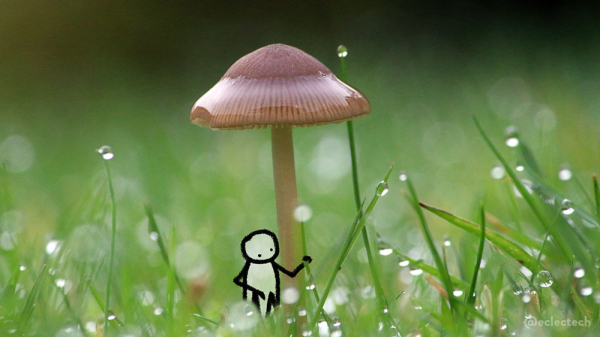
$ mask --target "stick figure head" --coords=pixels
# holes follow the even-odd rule
[[[279,249],[278,240],[275,234],[269,230],[263,229],[251,233],[244,238],[241,243],[241,248],[244,258],[254,263],[264,263],[273,262],[279,253]]]

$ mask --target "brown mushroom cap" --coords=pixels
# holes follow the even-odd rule
[[[196,102],[191,112],[190,119],[192,123],[214,129],[236,129],[259,128],[270,126],[311,126],[346,121],[370,113],[371,109],[369,102],[360,92],[339,80],[328,68],[315,58],[296,48],[282,44],[272,44],[259,49],[243,57],[233,64],[217,84]]]

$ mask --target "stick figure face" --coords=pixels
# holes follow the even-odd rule
[[[244,257],[248,260],[254,263],[266,263],[274,261],[279,252],[278,241],[275,234],[273,232],[266,230],[260,230],[251,233],[243,239],[241,246]]]

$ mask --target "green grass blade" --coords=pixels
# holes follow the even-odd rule
[[[526,252],[525,250],[515,243],[492,231],[486,229],[485,233],[485,237],[492,243],[503,250],[513,258],[518,261],[529,269],[534,271],[537,264],[537,260]],[[430,205],[423,203],[419,203],[420,206],[425,209],[456,226],[468,232],[479,236],[482,231],[481,226],[475,223]]]
[[[496,156],[503,166],[506,172],[513,181],[514,185],[523,197],[538,220],[546,230],[550,230],[554,242],[563,254],[565,260],[570,261],[573,255],[578,259],[587,270],[595,270],[594,264],[586,253],[582,249],[579,238],[574,234],[571,226],[560,216],[558,226],[553,226],[550,222],[538,201],[528,191],[517,176],[508,163],[493,144],[487,135],[484,131],[477,118],[474,115],[473,118],[477,128],[484,139],[488,146]],[[590,275],[593,279],[595,283],[596,276],[590,273]]]
[[[86,284],[98,306],[103,313],[110,312],[109,308],[106,307],[104,301],[103,301],[101,296],[97,289],[94,287],[90,279],[86,277]],[[117,325],[122,325],[122,323],[116,316],[115,319],[110,321]]]
[[[592,177],[595,201],[595,208],[596,216],[598,217],[598,221],[600,224],[600,189],[597,178],[597,175],[594,174]]]
[[[22,336],[25,331],[23,330],[27,327],[35,306],[35,302],[37,298],[42,284],[44,280],[47,273],[46,271],[47,267],[45,264],[40,269],[33,286],[27,298],[24,306],[19,318],[18,325],[18,330]]]
[[[111,172],[108,164],[108,160],[104,160],[105,167],[109,189],[110,196],[111,202],[111,235],[110,252],[109,261],[107,282],[106,291],[106,302],[104,322],[105,332],[107,334],[108,325],[109,319],[108,320],[109,313],[108,309],[110,306],[110,301],[111,291],[113,272],[115,249],[116,235],[117,215],[116,210],[116,204],[112,179]]]
[[[467,303],[471,306],[475,303],[475,290],[481,262],[485,243],[486,235],[486,222],[485,209],[482,203],[480,210],[481,222],[481,232],[479,246],[475,266],[472,280],[470,288],[466,298]]]
[[[534,249],[539,250],[541,243],[538,241],[533,239],[526,235],[521,231],[513,229],[501,223],[499,219],[489,213],[486,213],[486,219],[489,225],[494,228],[497,233],[504,236],[509,238],[521,244]],[[489,231],[491,230],[489,227],[485,230]]]
[[[362,212],[358,212],[354,221],[357,222],[356,229],[348,233],[344,246],[348,248],[341,250],[336,263],[327,281],[326,286],[315,311],[309,323],[308,328],[310,330],[314,329],[318,319],[318,317],[328,296],[334,281],[337,275],[349,253],[353,245],[356,241],[361,233],[365,225],[367,220],[375,206],[380,196],[376,193],[369,204],[363,215],[361,217]],[[386,184],[391,173],[393,166],[392,164],[388,170],[382,182]]]
[[[453,308],[453,300],[451,295],[453,292],[452,283],[448,272],[436,248],[430,231],[421,208],[419,206],[417,194],[409,177],[406,180],[410,195],[409,201],[412,205],[419,218],[423,235],[434,259],[437,269],[440,271],[441,279],[447,292],[451,308]]]
[[[425,263],[421,260],[415,260],[399,252],[395,248],[391,248],[394,254],[399,256],[402,259],[408,261],[410,266],[420,269],[424,272],[436,277],[440,280],[442,280],[442,277],[438,269]],[[454,289],[459,289],[465,291],[469,289],[469,284],[459,278],[449,275]]]
[[[3,300],[0,302],[4,303],[9,299],[14,296],[18,282],[21,272],[21,266],[18,266],[15,271],[11,276],[7,284],[2,293],[1,299]]]

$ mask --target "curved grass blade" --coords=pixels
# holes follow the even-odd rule
[[[479,247],[475,265],[475,267],[471,284],[466,300],[469,305],[473,305],[475,301],[475,290],[481,262],[483,253],[486,235],[486,222],[485,209],[482,203],[480,210],[481,222],[481,231]]]
[[[316,325],[320,313],[323,309],[323,306],[328,296],[334,281],[341,267],[348,255],[353,245],[358,238],[366,224],[366,222],[375,206],[380,196],[376,193],[369,204],[365,211],[361,216],[362,211],[358,211],[352,227],[354,230],[349,232],[342,250],[339,255],[336,263],[331,273],[330,274],[324,290],[316,309],[308,325],[308,329],[312,331]],[[388,170],[383,180],[384,183],[387,183],[393,167],[393,164]]]
[[[41,285],[43,282],[47,273],[46,272],[47,265],[43,265],[40,270],[32,288],[28,296],[19,319],[17,329],[22,336],[25,332],[24,330],[26,326],[27,327],[35,306],[35,302],[38,296],[40,289]]]
[[[448,294],[452,294],[453,292],[452,284],[449,273],[438,252],[433,241],[432,236],[422,211],[419,206],[418,197],[410,179],[407,178],[406,181],[411,197],[409,201],[412,205],[420,220],[421,228],[426,241],[436,264],[438,270],[440,271],[441,279]],[[452,310],[454,312],[453,304],[454,300],[450,297],[449,303]]]
[[[485,232],[485,236],[489,241],[503,250],[513,258],[531,270],[536,270],[537,260],[519,246],[513,242],[494,232],[487,230]],[[480,225],[460,217],[454,215],[448,212],[424,203],[419,203],[420,206],[425,209],[456,226],[466,231],[476,235],[480,235],[482,230]]]
[[[410,266],[412,266],[422,270],[427,273],[441,280],[442,278],[440,273],[438,269],[425,263],[421,260],[415,260],[397,251],[396,249],[392,248],[393,253],[397,255],[402,259],[408,261]],[[451,281],[454,289],[459,289],[465,291],[469,288],[469,284],[459,278],[452,276],[450,276]]]
[[[108,309],[110,306],[111,289],[113,272],[115,249],[117,216],[116,209],[116,204],[114,190],[111,173],[110,168],[109,170],[108,160],[104,160],[105,167],[107,178],[110,196],[111,204],[111,235],[110,252],[109,261],[107,282],[106,289],[106,305],[105,309],[104,326],[106,331],[108,329],[109,315]]]
[[[495,228],[498,233],[505,234],[503,235],[512,239],[517,242],[534,249],[539,250],[541,243],[533,239],[526,235],[521,231],[516,230],[506,226],[497,218],[489,213],[486,213],[486,220],[489,224]],[[490,231],[489,227],[487,230]]]

